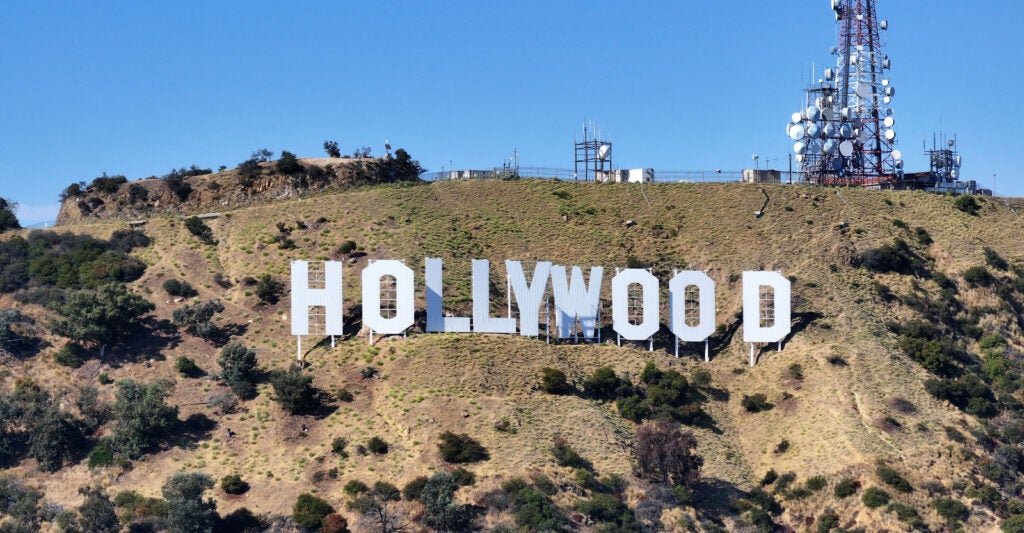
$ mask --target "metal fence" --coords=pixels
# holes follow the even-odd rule
[[[678,182],[691,183],[714,182],[742,182],[743,170],[659,170],[655,169],[654,174],[654,182]],[[458,170],[428,173],[421,175],[421,179],[428,181],[436,181],[448,179],[490,179],[510,177],[510,172],[502,168],[492,170]],[[556,179],[571,181],[576,179],[573,169],[549,167],[519,167],[518,177],[525,178]],[[788,173],[783,172],[782,179],[785,183],[788,179]],[[793,172],[793,181],[798,181],[798,174]]]

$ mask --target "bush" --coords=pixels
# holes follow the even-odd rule
[[[324,149],[329,157],[334,158],[339,158],[341,155],[338,145],[336,141],[325,140],[323,144]]]
[[[296,414],[313,410],[319,405],[316,389],[312,386],[313,376],[305,374],[299,367],[293,366],[289,371],[276,371],[271,373],[270,382],[274,390],[274,399],[291,414]]]
[[[124,175],[107,176],[105,171],[102,176],[94,178],[89,187],[100,193],[109,194],[117,192],[121,185],[127,183],[127,179]]]
[[[351,496],[355,496],[366,493],[370,490],[370,487],[363,482],[362,481],[353,479],[349,481],[344,485],[343,490],[347,495]]]
[[[893,272],[903,274],[911,274],[916,268],[916,260],[912,253],[906,246],[905,242],[897,240],[894,245],[885,245],[875,248],[866,250],[857,257],[857,263],[871,271],[880,273]]]
[[[931,501],[930,506],[934,508],[938,514],[944,518],[949,525],[954,525],[965,519],[969,516],[969,511],[965,504],[955,499],[943,497],[937,497]]]
[[[55,362],[60,365],[72,368],[79,368],[84,362],[85,351],[78,343],[68,343],[57,352],[54,356]]]
[[[345,449],[348,443],[346,439],[342,437],[337,437],[332,440],[331,446],[332,452],[344,458],[348,457],[347,451]]]
[[[367,442],[366,446],[368,450],[372,453],[379,455],[383,455],[388,453],[389,449],[388,443],[379,437],[374,436]]]
[[[209,300],[186,305],[173,311],[172,316],[173,321],[176,325],[185,327],[186,331],[198,337],[209,340],[219,336],[220,330],[212,321],[216,314],[223,312],[224,306],[217,300]]]
[[[973,196],[961,195],[954,200],[954,207],[959,210],[973,216],[977,216],[980,206],[974,198]]]
[[[825,487],[827,483],[826,479],[822,476],[814,476],[807,479],[805,483],[806,488],[811,491],[815,492],[820,490]]]
[[[1006,518],[1002,521],[1001,526],[1003,533],[1024,533],[1024,514],[1016,514]]]
[[[915,230],[915,235],[919,244],[923,246],[930,246],[934,242],[928,231],[924,228],[918,226]]]
[[[174,533],[183,533],[197,531],[211,531],[217,518],[216,503],[211,499],[203,500],[203,493],[207,490],[214,487],[214,482],[209,476],[201,472],[178,472],[168,477],[162,487],[162,493],[167,503],[167,510],[168,521],[171,526],[170,531]]]
[[[339,245],[338,250],[339,254],[348,254],[354,252],[357,248],[357,243],[352,240],[346,240]]]
[[[897,471],[889,467],[883,466],[878,466],[876,473],[883,482],[891,486],[899,492],[905,493],[909,493],[914,490],[907,480],[900,475]]]
[[[766,486],[771,484],[775,482],[778,478],[777,472],[773,469],[769,469],[762,478],[760,482],[760,486]]]
[[[124,283],[108,283],[95,290],[83,290],[70,293],[63,304],[58,309],[59,316],[50,322],[51,332],[78,342],[102,345],[113,344],[134,333],[141,325],[143,316],[155,308],[153,304],[140,296],[129,293]]]
[[[177,415],[178,411],[177,407],[167,405],[165,401],[173,386],[170,382],[158,380],[149,384],[140,384],[130,380],[118,381],[115,401],[112,406],[113,420],[113,443],[115,449],[133,459],[140,457],[145,450],[153,446],[172,433],[171,429],[178,423]]]
[[[104,439],[99,439],[89,454],[87,463],[89,468],[96,468],[109,466],[113,463],[114,455],[108,440]]]
[[[213,244],[213,236],[212,229],[196,216],[192,216],[185,219],[185,227],[190,233],[198,238],[203,242],[207,244]]]
[[[875,487],[871,487],[866,490],[862,496],[862,502],[869,508],[876,508],[888,504],[892,497],[885,491]]]
[[[284,289],[284,285],[275,279],[269,274],[263,274],[256,283],[255,293],[261,303],[271,304],[275,304],[279,301],[280,296]]]
[[[419,476],[406,484],[402,490],[402,494],[405,500],[409,501],[414,500],[418,500],[428,480],[428,478],[424,476]]]
[[[245,493],[249,490],[250,486],[247,482],[243,481],[241,477],[237,474],[225,475],[221,480],[221,488],[226,493],[236,495]]]
[[[452,463],[470,463],[482,461],[489,459],[489,454],[485,447],[467,434],[456,434],[449,431],[444,431],[440,436],[441,441],[438,445],[442,459],[447,462]]]
[[[323,526],[320,528],[319,533],[349,533],[347,518],[346,520],[341,514],[333,513],[326,516],[323,521]]]
[[[175,362],[175,368],[182,376],[195,378],[204,375],[205,373],[192,359],[185,356],[179,356]]]
[[[461,466],[451,471],[454,481],[460,486],[473,486],[476,482],[476,477],[474,473]]]
[[[197,291],[186,281],[180,281],[174,278],[170,278],[163,282],[162,287],[169,295],[188,298],[197,295]]]
[[[280,159],[276,162],[275,167],[278,172],[288,175],[302,171],[302,167],[294,154],[288,151],[282,151]]]
[[[851,478],[842,478],[836,485],[833,492],[836,498],[845,498],[854,495],[859,489],[859,483],[855,480]]]
[[[969,268],[963,273],[964,280],[972,286],[982,286],[986,287],[991,285],[995,280],[994,278],[984,266],[974,266]]]
[[[452,475],[446,472],[438,472],[429,478],[420,493],[420,501],[425,506],[424,523],[430,527],[442,531],[460,531],[465,529],[471,517],[467,506],[455,503],[454,494],[459,487]]]
[[[583,388],[587,395],[594,398],[605,399],[614,399],[621,384],[621,380],[617,376],[614,370],[609,367],[601,367],[596,369],[590,378],[584,381]]]
[[[527,487],[518,491],[513,497],[512,510],[513,508],[517,525],[525,531],[565,531],[566,518],[563,513],[554,503],[548,495],[532,487]]]
[[[559,466],[588,470],[592,469],[592,464],[576,452],[568,443],[564,437],[556,437],[553,445],[550,450],[556,461]]]
[[[742,407],[748,412],[755,413],[771,409],[773,405],[767,402],[766,395],[759,393],[752,395],[744,395],[741,402]]]
[[[293,507],[293,512],[292,517],[297,524],[303,527],[314,529],[318,529],[322,527],[327,516],[335,512],[334,508],[324,500],[308,493],[303,493],[298,498]]]
[[[801,365],[797,363],[793,363],[788,367],[787,372],[788,377],[792,379],[800,381],[804,379],[803,370]]]
[[[548,367],[541,369],[542,373],[541,387],[544,391],[551,394],[568,394],[572,390],[567,381],[567,377],[563,371]]]
[[[247,399],[254,397],[256,393],[256,373],[257,361],[255,352],[237,341],[232,341],[221,349],[218,364],[222,369],[221,378],[225,381],[235,394],[242,398]]]

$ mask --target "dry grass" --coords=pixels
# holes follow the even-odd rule
[[[886,458],[914,483],[961,478],[967,468],[942,430],[943,426],[972,427],[976,423],[930,397],[921,386],[926,372],[898,352],[884,322],[914,314],[878,298],[870,288],[873,280],[889,285],[896,294],[912,290],[903,276],[873,274],[848,266],[855,253],[900,238],[913,242],[913,228],[924,227],[936,242],[925,251],[951,279],[982,261],[981,248],[988,245],[1012,263],[1024,260],[1024,243],[1004,237],[1023,224],[1003,205],[984,201],[979,218],[954,210],[951,198],[926,194],[823,189],[779,186],[766,187],[770,201],[763,217],[754,218],[764,199],[758,187],[733,184],[658,184],[640,187],[523,180],[514,182],[472,181],[364,188],[236,210],[209,222],[218,244],[201,245],[176,218],[154,218],[144,227],[154,246],[135,253],[150,266],[135,288],[157,304],[156,318],[168,320],[177,305],[159,287],[170,276],[190,281],[202,299],[220,298],[226,307],[221,323],[245,325],[242,341],[255,348],[264,369],[284,368],[294,357],[294,339],[289,336],[287,297],[275,306],[260,306],[240,280],[267,272],[286,280],[289,259],[343,259],[337,245],[351,238],[366,255],[350,259],[345,268],[346,305],[359,303],[359,272],[369,258],[405,259],[421,281],[424,257],[444,257],[446,304],[453,313],[469,314],[469,258],[490,258],[493,280],[503,278],[503,259],[549,260],[566,265],[605,265],[607,281],[629,256],[650,265],[666,284],[673,268],[706,270],[717,283],[718,323],[731,323],[741,307],[738,274],[751,269],[777,270],[794,278],[795,311],[821,314],[780,351],[766,350],[755,368],[746,368],[747,349],[737,338],[706,365],[691,354],[677,361],[667,352],[609,345],[549,345],[537,340],[485,335],[422,335],[385,339],[372,349],[356,338],[310,350],[306,357],[322,390],[351,389],[356,398],[322,419],[287,417],[272,400],[268,386],[236,413],[222,416],[201,403],[225,389],[213,381],[178,378],[173,359],[186,354],[208,372],[217,372],[215,346],[186,336],[161,353],[143,354],[153,365],[127,364],[105,368],[114,379],[177,379],[172,401],[182,406],[182,418],[200,412],[219,422],[210,437],[184,448],[172,447],[123,472],[74,466],[53,475],[39,474],[27,462],[17,470],[45,487],[49,498],[69,506],[78,503],[77,486],[99,482],[113,490],[133,489],[155,497],[164,478],[177,469],[203,470],[215,478],[238,472],[253,486],[244,497],[228,498],[218,490],[213,493],[223,513],[238,507],[287,514],[298,494],[314,488],[340,509],[346,480],[403,482],[442,468],[435,439],[443,430],[470,433],[490,449],[492,460],[470,467],[487,483],[540,471],[567,480],[572,474],[555,466],[547,450],[555,436],[563,436],[603,474],[630,474],[633,425],[616,416],[614,406],[571,397],[552,397],[538,390],[540,367],[559,367],[577,382],[603,364],[636,376],[647,360],[685,372],[705,367],[729,397],[706,404],[717,429],[696,429],[706,475],[749,490],[767,469],[828,477],[830,486],[806,500],[787,502],[785,519],[793,525],[828,504],[870,529],[897,526],[891,515],[865,511],[855,498],[831,502],[831,486],[844,474],[871,480],[875,458]],[[89,374],[56,366],[50,356],[64,341],[47,338],[54,346],[30,361],[6,361],[5,385],[28,373],[48,386],[73,390],[94,380]],[[355,455],[355,447],[378,435],[393,445],[385,457]],[[743,394],[765,393],[775,409],[751,415],[739,405]],[[278,221],[289,227],[298,249],[283,250],[273,241]],[[59,228],[105,236],[122,225],[112,223]],[[350,458],[341,460],[329,451],[332,438],[348,438]],[[782,377],[791,363],[802,364],[805,378],[797,384]],[[898,395],[917,407],[913,413],[898,413],[888,400]],[[885,431],[876,421],[890,415],[902,422],[902,431]],[[312,483],[313,473],[337,467],[339,479]],[[363,379],[358,371],[369,364],[380,368],[380,378]],[[966,291],[970,304],[989,303],[992,295]],[[498,432],[493,424],[506,416],[517,432]],[[212,281],[216,273],[236,282],[227,290]],[[791,443],[788,452],[774,453],[783,438]],[[829,364],[832,355],[841,355],[849,366]],[[909,232],[891,224],[895,217],[908,223]],[[496,312],[505,306],[501,296],[494,301]],[[925,508],[919,495],[909,503]],[[42,319],[41,309],[25,310]],[[5,295],[0,305],[16,305]]]

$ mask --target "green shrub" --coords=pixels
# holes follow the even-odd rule
[[[918,226],[915,230],[915,235],[917,240],[920,245],[925,246],[930,246],[934,242],[928,231],[924,228]]]
[[[811,491],[815,492],[820,490],[825,487],[827,483],[826,479],[822,476],[814,476],[807,479],[805,483],[806,488]]]
[[[1024,533],[1024,514],[1015,514],[1004,519],[1001,524],[1002,533]]]
[[[794,363],[788,366],[787,373],[788,377],[792,379],[800,381],[804,379],[803,370],[802,366],[798,363]]]
[[[221,349],[218,359],[218,364],[222,369],[220,376],[236,395],[245,400],[256,396],[256,373],[257,361],[255,352],[237,341],[231,341]]]
[[[85,351],[78,343],[68,343],[57,352],[54,356],[54,361],[60,365],[72,368],[80,368],[84,362]]]
[[[546,367],[542,369],[542,378],[541,382],[542,390],[551,394],[567,394],[571,392],[571,388],[568,383],[565,373],[557,369]]]
[[[214,316],[224,311],[224,306],[218,300],[195,302],[173,310],[172,317],[174,325],[182,326],[190,333],[198,337],[209,340],[218,336],[220,332],[219,328],[213,323]]]
[[[196,216],[192,216],[185,219],[184,225],[190,233],[198,238],[203,242],[207,244],[213,244],[213,236],[212,229]]]
[[[955,198],[954,203],[954,207],[959,210],[973,216],[977,216],[980,206],[974,198],[974,196],[962,195]]]
[[[829,513],[819,517],[817,528],[818,533],[827,533],[838,527],[840,523],[840,519],[838,515],[834,513]]]
[[[337,392],[336,397],[339,401],[348,403],[354,401],[354,395],[350,390],[346,388],[342,388]]]
[[[94,446],[88,456],[88,468],[96,468],[109,466],[113,464],[114,454],[109,442],[107,439],[100,439]]]
[[[874,487],[870,487],[862,494],[862,502],[869,508],[876,508],[888,504],[892,497],[884,490]]]
[[[313,376],[306,374],[298,367],[293,367],[287,371],[276,371],[271,374],[270,382],[274,390],[274,398],[281,406],[292,414],[309,411],[318,406],[317,393],[316,389],[312,386]]]
[[[621,384],[621,380],[617,376],[614,370],[609,367],[601,367],[596,369],[590,378],[584,381],[583,388],[587,395],[594,398],[605,399],[614,399]]]
[[[969,511],[965,504],[956,499],[944,497],[937,497],[932,500],[930,504],[936,511],[941,516],[946,520],[949,525],[954,525],[965,519],[969,516]]]
[[[982,286],[986,287],[991,285],[995,280],[994,278],[984,266],[974,266],[969,268],[963,273],[964,280],[972,286]]]
[[[771,409],[774,406],[768,402],[765,394],[758,393],[751,395],[743,395],[741,402],[742,407],[748,412],[755,413]]]
[[[413,479],[404,486],[402,490],[402,494],[405,500],[410,501],[419,499],[424,487],[429,479],[424,476],[420,476]]]
[[[897,471],[889,467],[879,465],[876,470],[876,473],[883,482],[897,490],[898,492],[909,493],[914,490],[907,480],[900,475]]]
[[[909,229],[909,227],[906,222],[900,219],[893,219],[892,222],[893,226],[894,226],[901,229]]]
[[[760,483],[761,486],[765,486],[769,485],[773,483],[777,480],[778,476],[777,472],[773,469],[769,469],[765,474],[761,480]]]
[[[834,489],[834,495],[838,498],[845,498],[854,495],[860,488],[860,483],[852,478],[844,478],[839,481]]]
[[[441,441],[438,445],[442,459],[447,462],[452,463],[470,463],[477,462],[489,459],[489,453],[480,443],[467,434],[456,434],[449,431],[445,431],[440,436]]]
[[[294,154],[288,151],[282,151],[280,159],[276,162],[275,167],[278,172],[288,175],[301,171],[302,167]]]
[[[383,455],[388,453],[389,449],[388,443],[379,437],[374,436],[367,442],[366,446],[369,451],[375,454],[379,455]]]
[[[353,479],[349,481],[344,485],[343,490],[347,495],[352,496],[356,496],[367,492],[371,489],[362,481]]]
[[[247,482],[243,481],[241,477],[237,474],[231,474],[223,477],[220,484],[222,489],[225,493],[236,495],[245,493],[249,490],[250,486]]]
[[[339,245],[338,249],[338,253],[344,255],[354,252],[357,248],[357,243],[353,240],[346,240]]]
[[[476,477],[474,473],[463,467],[458,467],[451,472],[454,480],[460,486],[473,486],[476,482]]]
[[[185,356],[179,356],[175,362],[175,368],[182,376],[189,377],[198,377],[204,375],[205,373],[192,359]]]
[[[275,279],[269,274],[264,274],[258,280],[256,284],[255,293],[261,303],[272,304],[276,304],[280,299],[281,294],[284,290],[284,285]]]
[[[297,524],[303,527],[317,529],[323,525],[325,517],[335,512],[334,508],[324,500],[308,493],[303,493],[298,498],[293,507],[293,512],[292,517]]]
[[[346,458],[348,455],[345,449],[347,445],[347,440],[342,437],[336,437],[332,442],[331,446],[332,452],[342,457],[342,458]]]
[[[592,464],[572,449],[567,440],[563,437],[556,437],[553,445],[550,450],[558,465],[568,467],[589,470],[592,468]]]
[[[162,287],[170,296],[191,297],[196,295],[197,291],[186,281],[179,281],[178,279],[170,278],[163,282]]]

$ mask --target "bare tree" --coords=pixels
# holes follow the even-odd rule
[[[692,433],[680,431],[679,425],[660,421],[646,423],[638,428],[636,433],[637,449],[637,461],[636,470],[639,477],[658,482],[666,482],[676,485],[691,487],[697,482],[704,459],[694,453],[698,443]]]

